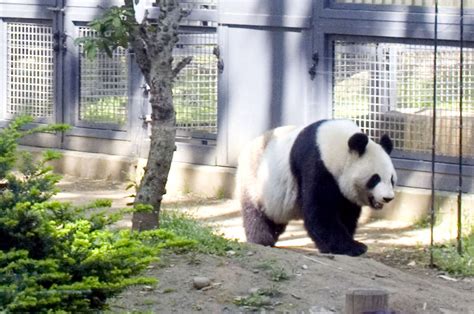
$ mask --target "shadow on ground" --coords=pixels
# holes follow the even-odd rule
[[[209,199],[201,198],[197,195],[189,194],[185,195],[165,195],[163,210],[172,209],[186,212],[199,220],[215,225],[226,237],[236,239],[240,241],[246,241],[242,226],[242,222],[238,202],[230,199]],[[407,222],[403,222],[377,219],[379,220],[363,219],[366,221],[360,225],[356,236],[357,240],[361,241],[369,245],[369,249],[374,250],[378,247],[388,248],[409,247],[418,248],[428,245],[430,240],[429,228],[420,229]],[[97,199],[111,199],[115,209],[125,207],[134,200],[129,196],[134,192],[126,189],[127,184],[98,180],[79,179],[74,177],[66,177],[58,184],[61,191],[54,199],[68,201],[77,204],[85,204]],[[289,247],[296,247],[310,249],[314,247],[313,243],[308,237],[301,221],[296,221],[289,224],[286,231],[281,237],[276,246]],[[444,241],[449,236],[437,230],[435,241]],[[130,225],[130,221],[123,221],[122,226],[126,227]]]

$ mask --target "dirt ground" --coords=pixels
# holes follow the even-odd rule
[[[318,313],[344,313],[345,294],[352,289],[385,289],[389,294],[389,309],[398,313],[474,313],[474,278],[453,278],[427,266],[428,254],[425,248],[429,237],[427,230],[413,228],[405,223],[379,220],[368,220],[360,226],[356,238],[369,246],[369,252],[361,258],[317,254],[299,221],[291,224],[274,249],[251,245],[241,252],[229,252],[228,256],[219,257],[194,254],[176,255],[172,254],[164,256],[160,262],[147,270],[147,275],[158,278],[159,284],[155,287],[132,287],[111,301],[111,312],[198,313],[233,313],[252,312],[259,306],[259,312]],[[243,231],[237,203],[232,200],[218,200],[200,199],[194,195],[178,196],[167,196],[165,207],[187,211],[199,219],[216,225],[225,236],[244,241]],[[123,207],[130,200],[124,184],[101,181],[81,180],[66,177],[60,184],[61,192],[56,199],[78,203],[84,203],[97,198],[112,199],[114,207]],[[203,289],[194,288],[193,283],[197,276],[210,280]],[[126,220],[121,223],[125,227],[130,226],[130,220]]]

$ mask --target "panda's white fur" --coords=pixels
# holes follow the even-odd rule
[[[291,220],[301,218],[301,215],[296,205],[297,191],[297,185],[294,177],[292,176],[289,162],[291,147],[300,131],[300,128],[283,128],[275,129],[275,135],[272,141],[269,142],[261,161],[257,171],[257,183],[260,189],[258,193],[261,197],[262,208],[266,215],[276,223],[286,223]]]
[[[254,140],[244,148],[239,157],[239,165],[237,175],[237,194],[239,197],[244,194],[255,203],[262,204],[261,208],[266,215],[276,223],[285,223],[292,219],[296,219],[300,217],[299,211],[295,206],[297,191],[296,183],[294,178],[291,174],[289,157],[292,145],[301,129],[294,126],[284,126],[269,131]]]
[[[281,127],[267,132],[250,143],[241,153],[237,176],[237,190],[242,206],[247,237],[250,241],[266,245],[273,245],[290,220],[303,218],[309,234],[316,241],[319,236],[311,224],[322,224],[315,217],[307,218],[310,208],[302,208],[302,198],[307,197],[313,192],[301,186],[301,177],[307,175],[304,169],[296,175],[294,170],[295,156],[312,165],[310,158],[315,158],[314,167],[322,169],[307,169],[313,171],[328,171],[336,183],[327,182],[329,191],[336,189],[335,204],[348,206],[354,213],[355,224],[360,213],[360,206],[370,205],[378,210],[387,202],[394,198],[394,185],[396,181],[396,173],[386,148],[366,138],[363,153],[349,148],[349,139],[355,134],[360,134],[361,130],[354,122],[346,120],[326,120],[315,123],[304,128],[292,127]],[[365,252],[363,245],[342,235],[340,242],[350,241],[345,246],[336,244],[324,249],[324,243],[317,244],[321,250],[342,254],[357,255]],[[316,156],[307,158],[295,149],[297,138],[299,147]],[[374,187],[367,188],[368,182],[375,173],[380,177]],[[355,227],[352,222],[346,222],[349,235],[353,234]],[[324,193],[324,182],[318,182],[317,188]],[[324,208],[327,212],[345,210],[337,208]],[[333,220],[339,215],[334,212],[329,214]],[[339,236],[330,238],[330,242],[338,241]],[[310,199],[309,203],[319,206],[316,201]],[[322,161],[322,166],[317,166],[318,160]],[[332,188],[331,184],[337,184],[338,188]],[[315,199],[322,195],[314,195]],[[319,229],[325,228],[321,225]]]

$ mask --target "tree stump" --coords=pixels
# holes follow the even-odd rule
[[[346,295],[345,313],[348,314],[376,313],[386,313],[388,310],[388,291],[381,289],[354,289],[349,291]]]

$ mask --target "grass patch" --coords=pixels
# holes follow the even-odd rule
[[[160,228],[170,230],[174,234],[197,242],[193,249],[200,253],[223,256],[230,251],[240,252],[243,246],[236,241],[227,239],[216,233],[216,229],[202,222],[197,221],[187,214],[171,210],[163,210],[160,214]]]
[[[471,234],[463,238],[463,255],[459,255],[457,251],[456,243],[451,243],[442,245],[435,248],[433,253],[434,255],[435,262],[438,268],[449,273],[453,275],[460,276],[474,276],[474,231]]]
[[[272,281],[278,282],[289,279],[289,276],[285,269],[281,266],[274,260],[269,260],[257,265],[257,269],[260,269],[266,271]]]
[[[253,308],[257,309],[262,307],[271,305],[271,300],[269,297],[262,295],[258,293],[253,293],[249,295],[244,297],[236,297],[234,300],[234,304],[238,305],[237,306]]]
[[[282,294],[275,285],[269,288],[263,289],[263,288],[256,290],[258,291],[252,292],[246,296],[239,296],[234,299],[233,303],[239,306],[254,310],[259,309],[263,307],[270,306],[273,304],[272,299],[281,296]]]

